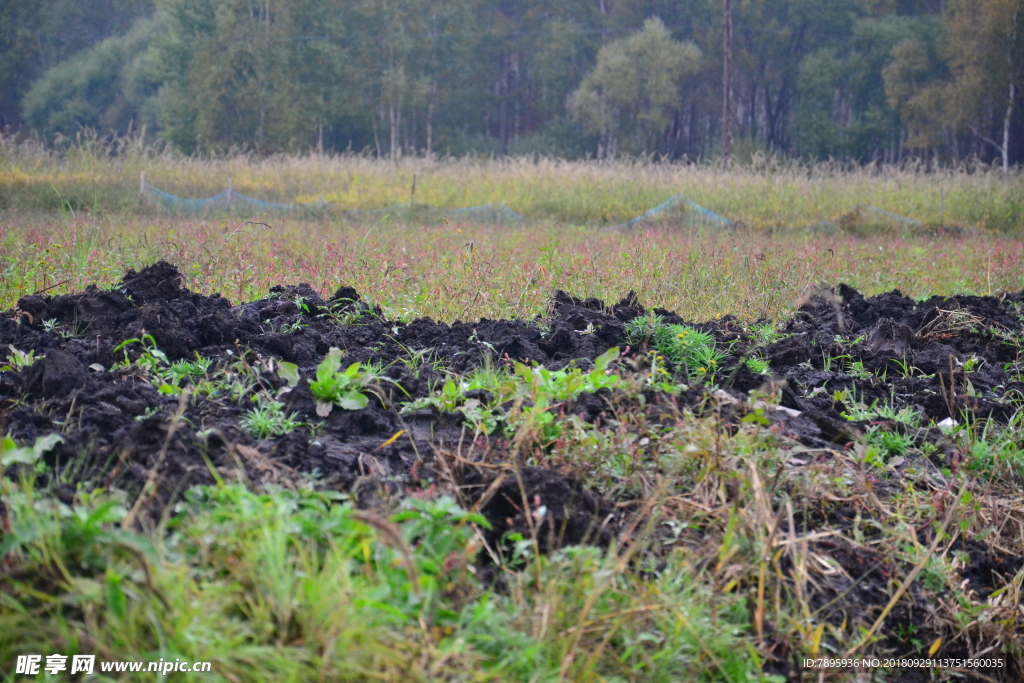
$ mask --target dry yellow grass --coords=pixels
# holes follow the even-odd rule
[[[236,191],[267,201],[316,201],[322,198],[342,208],[373,209],[408,201],[442,207],[455,207],[502,202],[531,219],[578,225],[620,223],[680,193],[724,216],[754,228],[791,228],[839,218],[859,204],[871,205],[930,224],[1013,232],[1024,222],[1024,176],[1019,171],[1007,175],[983,166],[936,170],[919,163],[896,167],[847,167],[834,163],[803,164],[756,157],[751,164],[730,169],[708,164],[659,163],[647,160],[596,162],[527,158],[493,159],[407,158],[396,164],[353,155],[256,157],[245,155],[208,159],[185,157],[126,140],[109,143],[85,140],[61,153],[5,138],[0,141],[0,209],[58,208],[64,200],[79,210],[136,209],[140,172],[156,187],[181,197],[206,197],[225,189],[230,177]]]

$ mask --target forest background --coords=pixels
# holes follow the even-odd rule
[[[353,151],[391,159],[427,153],[607,157],[623,154],[706,160],[721,155],[723,1],[521,0],[45,0],[0,0],[0,129],[39,136],[58,145],[86,128],[103,134],[137,132],[187,153]],[[910,157],[950,162],[974,158],[1006,168],[1024,160],[1024,0],[733,0],[733,116],[736,141],[732,154],[741,159],[760,152],[807,159],[898,162]]]

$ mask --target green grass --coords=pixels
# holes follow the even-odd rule
[[[480,547],[481,517],[465,513],[451,498],[409,499],[391,520],[353,509],[342,496],[305,490],[253,493],[240,484],[191,489],[171,522],[147,534],[119,528],[128,511],[117,493],[80,493],[72,507],[57,505],[28,480],[2,479],[3,499],[11,529],[1,546],[12,567],[4,572],[0,623],[9,635],[0,646],[0,661],[6,665],[25,652],[95,653],[100,660],[212,662],[213,674],[172,676],[173,680],[311,681],[316,680],[456,681],[609,680],[774,680],[759,676],[760,657],[750,643],[750,614],[739,595],[715,596],[709,587],[693,580],[698,571],[685,553],[673,553],[656,581],[640,579],[625,565],[635,551],[572,547],[545,558],[533,554],[529,540],[501,562],[510,590],[493,591],[481,586],[469,569]]]

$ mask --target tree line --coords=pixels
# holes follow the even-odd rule
[[[796,157],[895,162],[910,156],[952,161],[974,157],[1006,167],[1024,160],[1024,0],[734,0],[731,4],[731,89],[723,98],[723,0],[125,0],[0,0],[0,124],[10,130],[34,131],[48,139],[90,127],[102,133],[144,130],[185,152],[352,150],[389,158],[428,153],[545,154],[568,157],[630,155],[707,158],[722,154],[723,121],[730,121],[734,156],[764,152]]]

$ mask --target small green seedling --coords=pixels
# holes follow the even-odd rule
[[[620,377],[609,370],[609,364],[619,357],[619,348],[613,347],[603,354],[594,359],[594,369],[586,373],[578,369],[552,371],[540,366],[530,367],[518,362],[515,367],[515,374],[523,380],[523,385],[532,399],[536,400],[541,395],[552,401],[559,401],[573,398],[583,391],[594,392],[602,388],[614,388],[620,383]]]
[[[979,358],[978,356],[972,355],[971,357],[964,361],[961,365],[965,373],[972,373],[978,370],[984,362],[984,359]]]
[[[440,391],[436,395],[412,402],[406,405],[402,412],[411,412],[432,406],[437,407],[439,411],[448,413],[455,412],[459,407],[462,401],[463,394],[463,390],[455,381],[452,377],[448,377],[445,381]]]
[[[0,371],[19,371],[27,368],[31,366],[38,360],[44,356],[36,356],[34,350],[27,352],[20,351],[12,345],[8,345],[12,353],[6,358],[6,364],[0,367]]]
[[[756,341],[760,345],[764,346],[772,344],[788,336],[780,331],[774,322],[767,322],[766,323],[751,326],[750,331],[751,335]]]
[[[468,425],[489,435],[497,430],[499,421],[503,420],[504,416],[494,416],[493,411],[476,399],[465,399],[464,392],[475,389],[484,389],[490,391],[497,397],[497,403],[513,394],[518,384],[511,380],[511,376],[503,373],[486,373],[478,371],[458,382],[452,376],[446,379],[440,391],[431,396],[421,398],[406,404],[400,411],[404,414],[435,406],[439,411],[446,413],[462,412]]]
[[[316,413],[322,417],[327,417],[335,406],[348,410],[357,410],[367,407],[369,398],[362,392],[374,378],[373,374],[362,371],[360,362],[353,363],[344,371],[340,371],[341,359],[341,350],[333,346],[324,360],[317,368],[316,380],[309,383],[310,388],[317,401]]]
[[[714,339],[711,335],[683,325],[667,325],[657,331],[654,338],[655,346],[676,368],[684,371],[689,378],[705,376],[712,380],[726,354],[716,349]]]
[[[124,340],[113,349],[113,353],[124,350],[124,359],[119,363],[123,367],[128,367],[133,364],[129,357],[127,348],[133,344],[139,344],[143,347],[143,351],[135,362],[140,367],[152,373],[157,373],[164,367],[170,364],[166,354],[158,348],[155,338],[149,334],[145,334],[140,338],[135,338]]]
[[[80,331],[75,327],[60,329],[61,325],[58,319],[54,318],[43,320],[42,324],[45,332],[58,335],[61,339],[68,340],[80,336]]]
[[[300,331],[306,327],[306,323],[300,318],[291,323],[283,325],[278,331],[282,334],[292,334]]]
[[[624,336],[624,341],[631,346],[639,346],[643,344],[652,342],[657,331],[665,326],[664,317],[657,315],[636,317],[625,325]]]
[[[286,381],[288,387],[293,388],[297,386],[300,379],[300,375],[296,364],[284,361],[280,361],[277,365],[277,375],[281,378]]]
[[[913,446],[913,440],[910,436],[893,432],[889,432],[878,430],[869,431],[866,437],[868,444],[877,447],[884,454],[892,457],[905,455]]]
[[[851,337],[844,337],[838,334],[834,336],[834,343],[841,345],[845,344],[847,345],[854,346],[861,343],[866,340],[866,335],[862,335],[855,338]]]
[[[128,353],[128,347],[134,344],[139,344],[144,348],[134,363],[144,371],[148,379],[161,393],[173,395],[181,394],[183,383],[187,380],[190,384],[195,385],[206,376],[213,363],[212,359],[204,358],[197,353],[194,361],[179,360],[171,363],[165,353],[158,348],[154,336],[145,333],[141,338],[136,338],[125,340],[115,347],[113,352],[124,351],[124,359],[116,364],[125,369],[133,364]]]
[[[212,359],[204,358],[197,353],[195,361],[178,360],[172,363],[166,372],[167,377],[173,384],[180,385],[184,380],[188,380],[193,383],[205,376],[213,363]]]
[[[303,424],[297,420],[298,413],[293,412],[289,417],[284,414],[284,404],[279,401],[259,398],[257,406],[246,414],[241,421],[241,425],[244,430],[256,439],[263,439],[275,436],[282,436],[290,433]]]
[[[847,374],[855,378],[864,379],[871,377],[872,373],[866,369],[862,361],[852,361],[847,369]]]
[[[755,357],[750,357],[745,360],[745,366],[753,372],[759,374],[768,374],[770,370],[769,363],[766,359]]]
[[[19,464],[30,465],[34,464],[45,454],[64,441],[63,437],[57,434],[50,434],[45,436],[37,437],[32,447],[18,447],[16,443],[9,435],[0,439],[0,467],[5,468],[10,465]]]
[[[636,318],[626,325],[624,340],[631,345],[651,344],[677,371],[683,371],[688,379],[705,377],[712,381],[723,360],[728,355],[716,348],[714,336],[685,325],[673,324],[666,324],[661,316],[653,315]]]
[[[146,408],[143,414],[135,416],[134,420],[137,422],[143,422],[148,419],[162,412],[163,408],[158,406],[150,406]]]

